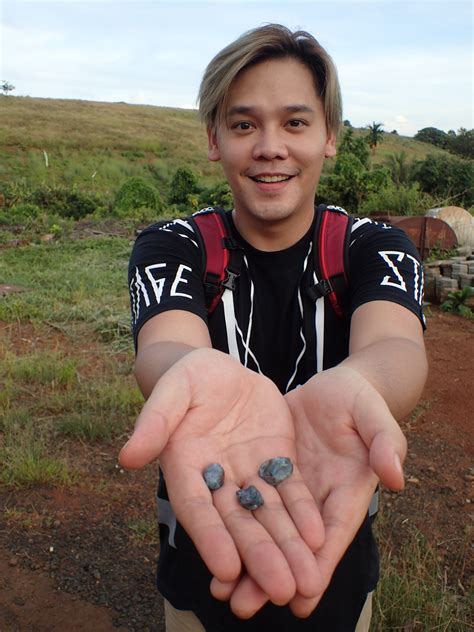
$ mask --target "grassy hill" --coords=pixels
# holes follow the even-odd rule
[[[181,166],[188,166],[194,170],[204,185],[211,185],[222,178],[220,166],[207,160],[207,138],[195,110],[74,100],[47,99],[9,96],[0,98],[0,180],[14,181],[23,180],[30,186],[42,184],[68,186],[108,194],[115,192],[127,177],[140,175],[165,188],[175,170]],[[445,153],[434,146],[405,137],[387,133],[373,158],[374,163],[382,163],[389,154],[405,151],[409,160],[422,159],[429,153]],[[355,130],[355,134],[365,134],[365,130]]]

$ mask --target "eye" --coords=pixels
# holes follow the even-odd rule
[[[308,124],[304,121],[300,119],[292,119],[286,124],[290,127],[295,128],[299,128],[304,126]]]
[[[235,123],[231,126],[233,130],[234,129],[242,131],[247,131],[251,129],[252,128],[252,124],[248,121],[240,121],[236,123]]]

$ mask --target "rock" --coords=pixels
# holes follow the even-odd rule
[[[19,596],[15,596],[13,599],[13,603],[18,606],[23,606],[26,604],[26,600],[23,598]]]
[[[291,461],[288,457],[275,457],[264,462],[261,465],[258,472],[259,476],[269,484],[275,486],[287,479],[293,473],[293,465]]]
[[[252,485],[247,488],[241,489],[236,492],[236,495],[241,506],[248,510],[252,511],[256,509],[264,504],[263,498],[258,490],[255,486]]]
[[[14,567],[16,567],[18,564],[18,559],[16,557],[12,557],[9,561],[9,566]]]
[[[220,488],[224,483],[224,469],[220,464],[216,463],[212,463],[206,467],[203,473],[204,479],[207,485],[210,490],[215,490]]]

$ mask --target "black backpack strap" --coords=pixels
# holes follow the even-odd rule
[[[308,289],[309,296],[314,300],[318,298],[327,296],[336,314],[342,318],[347,314],[348,307],[349,261],[348,253],[349,249],[351,228],[353,220],[343,209],[321,205],[316,210],[315,230],[313,242],[314,264],[317,277],[320,281]]]
[[[203,280],[208,314],[211,315],[217,306],[225,289],[235,290],[235,280],[240,274],[243,256],[243,250],[232,236],[228,219],[224,210],[219,208],[208,208],[193,214],[190,219],[194,227],[198,242],[202,255],[202,265],[204,272]]]

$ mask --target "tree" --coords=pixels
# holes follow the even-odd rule
[[[339,155],[347,153],[354,154],[359,160],[364,168],[369,168],[370,153],[366,138],[362,136],[356,137],[352,128],[348,128],[345,133],[338,148],[338,153]]]
[[[430,143],[439,147],[446,147],[448,140],[448,136],[445,132],[434,127],[427,127],[420,130],[415,134],[414,139],[417,140]]]
[[[369,130],[368,137],[368,142],[371,149],[374,154],[378,143],[382,140],[384,132],[382,123],[377,123],[373,122],[372,125],[368,125],[367,128]]]
[[[2,91],[4,96],[8,96],[9,92],[12,92],[15,88],[15,86],[7,81],[3,80],[2,80],[0,84],[0,88]]]
[[[411,166],[407,158],[407,154],[404,150],[400,152],[392,154],[387,157],[386,163],[390,173],[393,183],[398,187],[409,182],[410,178]]]
[[[449,134],[448,149],[452,152],[468,158],[474,158],[474,129],[469,130],[461,127],[456,134]]]
[[[419,184],[422,190],[441,199],[444,203],[448,202],[468,208],[474,204],[474,164],[472,160],[455,157],[428,155],[425,159],[416,163],[413,177]]]

